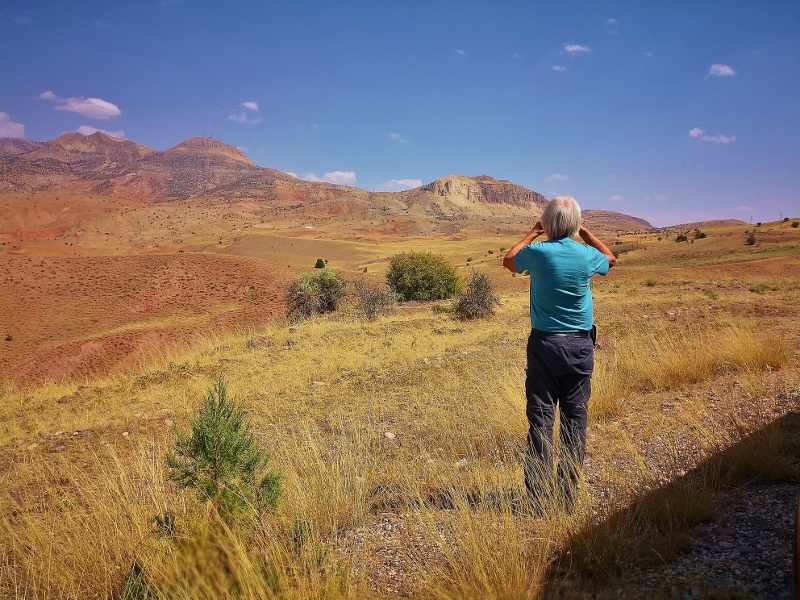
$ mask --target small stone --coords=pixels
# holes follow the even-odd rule
[[[459,468],[466,466],[467,462],[467,460],[466,458],[462,458],[454,464],[454,467]]]
[[[429,358],[425,357],[424,359],[423,357],[423,361],[426,365],[427,364],[430,362]]]
[[[163,414],[167,414],[172,411],[169,410],[171,409],[165,408],[163,408],[159,411]]]
[[[724,549],[729,549],[733,547],[733,544],[727,541],[720,541],[719,544],[720,547]]]
[[[31,443],[27,448],[28,450],[32,450],[36,448],[40,444],[36,443]]]
[[[109,427],[114,428],[118,427],[118,423],[115,421],[110,421],[108,424]]]
[[[62,431],[58,431],[53,435],[57,436],[60,436],[64,434],[65,433],[62,429]]]
[[[287,347],[291,347],[295,346],[297,342],[296,342],[295,338],[289,337],[288,339],[287,337],[285,344],[283,344]]]
[[[33,402],[34,400],[34,396],[28,396],[25,400],[25,402]]]
[[[73,436],[79,435],[83,432],[81,430],[77,430],[73,432]]]
[[[164,419],[163,422],[165,426],[169,427],[173,426],[174,423],[173,420],[169,419]]]
[[[746,545],[741,547],[740,551],[744,554],[755,554],[761,552],[756,548],[750,545]]]
[[[122,437],[127,437],[131,434],[126,431],[123,431],[122,433]]]
[[[58,404],[64,404],[69,402],[70,400],[70,396],[61,396],[57,401]]]
[[[734,535],[734,531],[730,529],[726,528],[717,528],[716,531],[719,535],[731,536]]]
[[[384,437],[386,437],[388,439],[394,439],[396,438],[396,434],[392,432],[388,431],[384,432]]]

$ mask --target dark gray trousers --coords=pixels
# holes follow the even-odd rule
[[[549,333],[532,330],[527,346],[526,395],[527,400],[526,413],[530,425],[527,440],[527,455],[524,467],[526,488],[533,499],[546,497],[550,487],[554,469],[553,444],[553,428],[555,420],[556,407],[560,407],[560,448],[556,482],[560,493],[571,502],[584,460],[586,439],[587,406],[591,391],[591,376],[594,364],[593,342],[585,332]]]

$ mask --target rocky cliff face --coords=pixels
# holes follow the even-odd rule
[[[542,194],[504,180],[497,180],[491,177],[483,175],[472,178],[462,175],[455,175],[442,178],[420,188],[437,196],[464,198],[472,202],[496,204],[503,204],[527,208],[531,208],[535,205],[543,206],[547,201]]]

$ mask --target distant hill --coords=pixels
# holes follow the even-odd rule
[[[280,171],[255,165],[241,151],[213,138],[193,137],[163,152],[98,132],[87,136],[77,133],[67,133],[47,142],[8,138],[0,139],[0,193],[55,193],[106,196],[148,203],[197,199],[214,203],[255,202],[277,209],[302,205],[315,216],[331,218],[344,214],[374,223],[376,219],[386,224],[387,231],[425,231],[394,220],[390,226],[388,220],[406,217],[420,222],[439,223],[433,230],[451,230],[470,220],[491,221],[529,221],[541,212],[547,200],[542,194],[507,181],[484,175],[473,177],[458,174],[441,178],[420,187],[402,192],[371,192],[357,188],[321,182],[304,181]],[[606,211],[586,211],[587,220],[611,230],[647,229],[651,225],[642,219]]]

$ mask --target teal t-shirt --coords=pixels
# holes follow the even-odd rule
[[[604,276],[609,270],[608,258],[597,249],[569,238],[559,238],[531,244],[522,248],[513,258],[518,273],[528,270],[530,274],[530,314],[532,327],[540,331],[559,332],[592,329],[592,299],[589,280],[596,272]]]

